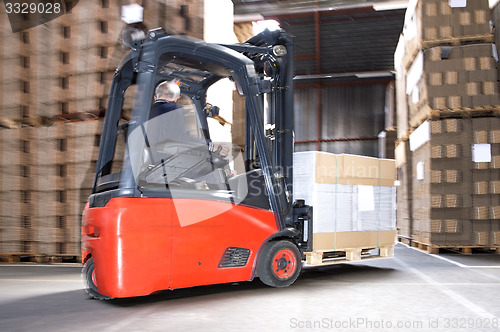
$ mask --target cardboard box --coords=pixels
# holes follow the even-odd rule
[[[386,186],[393,186],[396,176],[395,162],[394,160],[344,154],[339,155],[319,152],[302,152],[308,154],[309,158],[314,158],[314,167],[315,183],[321,183],[355,185]],[[294,158],[301,153],[294,154]]]
[[[413,225],[412,208],[413,203],[412,194],[412,171],[411,152],[409,148],[409,141],[400,141],[396,147],[395,153],[397,169],[396,201],[397,206],[396,217],[396,223],[399,235],[406,239],[411,238]]]
[[[360,248],[375,248],[395,245],[394,244],[396,240],[397,230],[387,230],[385,231],[348,232],[313,233],[313,250],[318,251],[343,251],[347,249]]]
[[[96,143],[103,121],[90,121],[50,127],[8,129],[0,130],[0,156],[2,160],[0,182],[0,252],[80,255],[79,232],[80,215],[92,185],[94,169],[91,163],[97,159],[98,147]],[[101,1],[87,1],[84,6],[75,6],[72,11],[54,20],[30,29],[24,34],[3,33],[0,70],[2,74],[0,118],[8,125],[15,124],[13,120],[25,117],[57,116],[64,112],[94,112],[105,107],[111,76],[126,52],[118,42],[124,25],[115,1],[107,8],[102,8]],[[167,4],[163,1],[150,1],[145,9],[144,20],[153,27],[162,26],[171,32],[175,31],[203,39],[203,6],[189,6],[190,26],[186,26],[186,20],[180,16],[178,8],[182,3],[176,0]],[[60,229],[54,224],[59,217],[71,218],[71,228]],[[31,229],[22,226],[24,216],[32,221]],[[3,28],[10,30],[6,15]],[[38,224],[46,228],[48,232],[39,232]],[[103,81],[100,76],[101,71],[105,76]],[[61,195],[67,197],[61,202]],[[29,202],[23,201],[29,195]]]
[[[491,16],[488,0],[466,0],[466,7],[452,7],[453,2],[446,0],[411,0],[408,4],[404,22],[403,33],[407,44],[415,44],[417,48],[421,49],[425,47],[427,42],[435,43],[441,41],[446,41],[457,38],[466,38],[482,36],[487,37],[491,37],[491,29],[489,23]]]
[[[332,234],[342,234],[351,232],[363,234],[370,232],[395,231],[395,217],[396,209],[394,181],[395,177],[395,161],[351,155],[338,155],[322,152],[311,151],[294,153],[294,199],[303,199],[314,208],[313,231],[315,235],[328,238]],[[315,245],[314,250],[327,250],[325,246],[330,246],[328,250],[333,251],[334,241],[326,245]],[[371,242],[357,246],[367,248],[372,246]]]
[[[469,45],[449,47],[440,46],[427,49],[418,55],[406,75],[406,90],[410,125],[415,128],[428,118],[438,116],[440,111],[475,110],[482,111],[488,107],[494,108],[500,105],[500,99],[498,93],[498,76],[495,57],[496,49],[493,44],[475,44]]]
[[[500,202],[500,195],[494,194],[496,181],[500,178],[500,171],[493,167],[494,162],[475,162],[473,148],[477,141],[487,145],[493,161],[495,154],[500,154],[500,150],[493,144],[489,143],[500,124],[500,119],[492,117],[486,118],[472,118],[429,121],[422,125],[410,137],[412,168],[412,235],[415,241],[440,246],[487,246],[493,243],[494,232],[486,226],[498,217]]]

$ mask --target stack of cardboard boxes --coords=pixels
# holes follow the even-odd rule
[[[121,7],[137,1],[89,0],[74,3],[70,11],[49,22],[18,32],[13,33],[7,15],[0,16],[0,70],[2,77],[0,88],[0,171],[0,256],[15,259],[24,256],[37,257],[80,257],[80,230],[82,210],[91,190],[102,124],[102,116],[105,110],[112,76],[122,57],[128,51],[120,44],[121,32],[127,25],[121,19]],[[203,6],[196,0],[158,1],[142,1],[145,29],[163,27],[173,33],[184,33],[199,38],[203,38]],[[127,99],[125,107],[132,107],[131,99]],[[66,7],[72,1],[65,1]]]
[[[38,217],[36,223],[38,230],[38,234],[36,246],[39,253],[50,255],[76,255],[80,247],[80,236],[81,214],[86,201],[91,192],[94,171],[98,153],[99,137],[95,135],[102,128],[102,121],[86,121],[81,123],[72,123],[45,128],[36,128],[38,136],[37,158],[36,165],[33,165],[34,175],[38,182],[38,189],[33,193],[37,195],[38,211]]]
[[[304,199],[307,204],[313,206],[313,252],[327,252],[342,251],[355,248],[379,248],[383,247],[392,248],[396,233],[395,227],[396,209],[394,181],[396,176],[395,164],[393,160],[343,154],[338,155],[324,152],[310,151],[294,153],[294,199]]]
[[[444,247],[500,247],[498,205],[500,196],[495,185],[500,175],[498,135],[500,134],[500,120],[497,116],[500,105],[498,89],[498,55],[491,28],[491,12],[487,0],[422,0],[410,1],[405,20],[405,25],[395,54],[398,127],[398,143],[396,147],[399,186],[397,194],[398,206],[398,226],[402,239],[410,239],[435,248]]]
[[[51,127],[27,127],[0,131],[2,146],[1,205],[0,209],[1,231],[0,252],[4,254],[17,254],[66,257],[79,256],[81,215],[85,203],[91,191],[95,163],[97,156],[99,138],[96,134],[102,126],[102,121],[97,120],[56,125]]]
[[[500,245],[499,221],[500,197],[498,190],[500,175],[500,118],[475,118],[435,120],[426,122],[411,134],[409,142],[412,155],[412,195],[413,239],[417,242],[442,246],[463,246],[492,247]]]
[[[1,184],[2,206],[0,210],[0,253],[45,257],[76,257],[80,255],[80,234],[81,212],[90,192],[99,138],[98,134],[102,121],[98,120],[100,113],[105,110],[110,78],[124,52],[119,44],[120,31],[123,26],[117,4],[110,6],[110,2],[89,1],[75,6],[66,14],[44,24],[15,33],[11,32],[7,16],[2,21],[2,63],[6,79],[2,85],[1,112],[0,117],[5,127],[1,131],[2,180]],[[84,119],[92,121],[72,122],[72,119]]]

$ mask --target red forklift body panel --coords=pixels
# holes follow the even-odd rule
[[[89,250],[94,260],[94,265],[100,267],[95,270],[98,288],[100,293],[111,297],[124,297],[146,295],[158,290],[169,288],[170,278],[172,235],[171,200],[163,198],[126,198],[121,197],[110,200],[105,207],[85,209],[83,219],[83,233],[82,243],[83,249]]]
[[[250,280],[252,279],[253,263],[259,249],[266,239],[277,231],[276,219],[273,212],[256,208],[216,201],[189,199],[174,199],[173,204],[175,212],[173,233],[174,237],[171,288],[179,288],[211,284]],[[249,256],[246,264],[241,267],[225,267],[220,264],[224,253],[229,248],[239,248],[249,250]]]
[[[221,283],[252,280],[254,262],[260,246],[277,230],[275,215],[270,211],[218,201],[193,199],[151,198],[123,198],[111,199],[105,207],[85,209],[83,224],[83,252],[89,251],[94,260],[97,286],[100,293],[110,297],[127,297],[147,295],[160,290]],[[233,247],[247,249],[250,253],[245,265],[240,267],[224,267],[219,265],[226,250]]]

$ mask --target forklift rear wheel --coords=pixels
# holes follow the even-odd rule
[[[91,257],[86,261],[82,270],[82,278],[85,285],[85,289],[89,296],[95,299],[102,300],[108,300],[113,298],[101,294],[98,292],[97,283],[95,275],[95,271],[94,267],[93,258]]]
[[[282,241],[270,242],[265,245],[257,265],[257,272],[260,279],[266,285],[273,287],[286,287],[292,284],[296,280],[300,273],[301,269],[301,262],[299,250],[292,242],[285,240],[280,240]]]

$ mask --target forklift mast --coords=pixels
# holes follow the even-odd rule
[[[310,251],[312,247],[312,207],[306,206],[303,200],[294,201],[293,190],[293,162],[294,140],[294,87],[293,83],[294,69],[294,47],[293,36],[280,30],[271,31],[267,29],[242,44],[224,45],[227,47],[242,53],[254,61],[257,72],[268,79],[270,83],[269,95],[267,93],[267,104],[269,108],[265,121],[267,125],[265,133],[270,147],[272,163],[275,168],[274,174],[279,182],[281,179],[286,190],[287,206],[282,215],[284,227],[295,230],[298,235],[298,245],[302,252]],[[251,136],[246,138],[250,140]]]
[[[243,44],[223,45],[243,54],[254,61],[257,73],[261,75],[265,87],[268,110],[265,120],[265,135],[271,154],[271,161],[276,179],[283,182],[287,198],[287,206],[283,213],[284,225],[293,226],[292,204],[293,194],[293,155],[294,135],[293,128],[294,124],[293,87],[293,37],[279,30],[271,31],[267,29],[261,33],[248,40]],[[254,152],[249,148],[246,154],[250,155]],[[252,140],[251,134],[248,136],[247,143]],[[252,148],[251,144],[246,145]],[[247,125],[251,124],[247,121]]]

